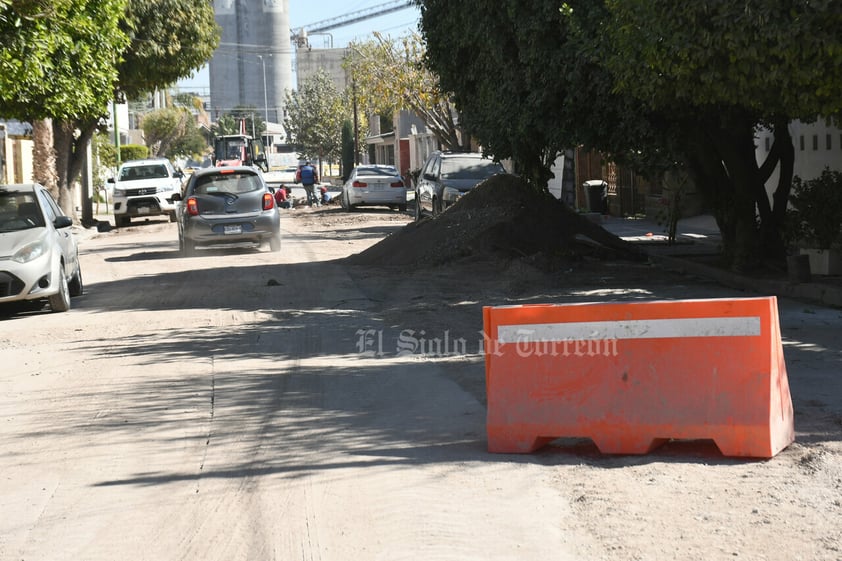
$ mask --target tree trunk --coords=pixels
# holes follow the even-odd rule
[[[754,124],[740,115],[733,115],[722,120],[719,129],[711,134],[716,138],[715,144],[734,189],[733,205],[735,214],[736,241],[731,267],[737,270],[751,269],[760,263],[762,248],[758,224],[771,221],[771,210],[764,186],[760,180],[760,174],[756,159],[754,140]]]
[[[791,163],[794,156],[787,133],[769,157],[780,158],[781,171],[785,185],[775,192],[773,209],[765,187],[765,181],[776,163],[772,159],[760,166],[757,162],[755,139],[755,120],[753,115],[737,111],[719,111],[715,114],[708,115],[702,122],[687,126],[688,134],[687,165],[699,187],[713,206],[715,215],[722,234],[725,255],[734,269],[744,269],[757,266],[763,258],[779,259],[785,253],[781,233],[791,181]]]
[[[76,182],[80,175],[86,155],[86,147],[93,137],[98,121],[93,119],[81,122],[69,121],[53,121],[54,146],[56,155],[56,168],[58,184],[58,203],[66,215],[78,221],[75,206],[75,194]]]
[[[775,138],[774,145],[778,150],[780,167],[779,172],[778,184],[773,196],[773,206],[772,215],[775,226],[779,229],[783,230],[786,218],[786,213],[790,198],[794,168],[795,149],[793,143],[792,137],[789,131],[789,117],[780,117],[775,120],[774,131]]]
[[[51,118],[33,121],[33,144],[34,180],[44,186],[57,201],[59,199],[58,180],[56,168],[56,153],[54,148],[52,122]]]

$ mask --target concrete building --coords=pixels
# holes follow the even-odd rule
[[[800,177],[804,180],[810,180],[820,176],[823,170],[827,167],[835,171],[842,171],[842,130],[821,117],[818,121],[811,123],[805,123],[801,121],[794,121],[790,123],[789,128],[795,150],[794,175]],[[774,132],[765,129],[758,132],[756,144],[757,161],[761,163],[765,160],[774,142]],[[766,185],[767,191],[771,195],[777,187],[780,170],[776,168]]]
[[[33,174],[34,170],[33,153],[32,126],[28,123],[12,120],[8,121],[0,121],[0,184],[29,183],[34,181]]]
[[[283,123],[285,92],[295,86],[292,82],[292,49],[290,34],[288,0],[214,0],[215,17],[222,30],[221,41],[208,66],[210,90],[210,113],[213,120],[239,106],[253,106],[266,122]]]
[[[325,71],[331,78],[337,90],[341,92],[350,86],[350,81],[342,65],[348,51],[344,48],[326,49],[314,49],[308,46],[296,50],[296,78],[298,86],[321,70]]]

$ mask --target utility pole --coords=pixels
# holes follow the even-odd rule
[[[263,55],[256,55],[260,58],[262,65],[263,81],[264,97],[265,119],[268,128],[269,119],[268,106],[268,98],[266,76],[265,59]]]
[[[358,166],[360,162],[358,141],[359,135],[358,112],[355,78],[354,78],[352,73],[352,86],[353,108],[354,130],[354,160],[355,166]]]

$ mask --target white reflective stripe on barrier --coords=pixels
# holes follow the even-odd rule
[[[631,320],[507,325],[498,326],[497,340],[500,344],[581,340],[690,338],[697,337],[714,337],[759,336],[761,331],[760,318],[755,316],[745,317],[716,317],[669,319]]]

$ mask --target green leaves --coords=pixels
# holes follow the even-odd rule
[[[205,0],[129,0],[130,4],[123,23],[123,29],[131,38],[131,45],[123,54],[119,67],[119,88],[131,100],[141,95],[169,85],[199,69],[210,59],[219,42],[221,32],[215,21],[212,3]]]
[[[606,0],[609,12],[608,27],[616,31],[607,36],[601,50],[603,63],[616,78],[619,90],[652,103],[655,107],[698,106],[719,104],[738,105],[766,115],[785,114],[795,118],[835,113],[842,109],[842,54],[842,13],[835,2],[796,2],[788,10],[782,9],[779,0],[749,0],[745,2],[698,2],[666,0]]]
[[[319,70],[316,74],[302,83],[296,91],[287,92],[286,101],[287,113],[284,124],[287,132],[295,143],[303,147],[306,156],[326,160],[335,160],[340,157],[341,147],[341,126],[348,113],[341,94],[337,90],[329,76],[324,70]]]
[[[409,110],[415,113],[437,137],[444,147],[457,149],[460,145],[454,121],[454,112],[449,94],[441,89],[438,76],[427,68],[424,63],[426,47],[421,36],[416,33],[394,39],[376,33],[374,40],[350,45],[345,67],[354,80],[359,104],[371,112],[389,116],[400,110]]]
[[[53,2],[0,2],[0,115],[25,119],[34,119],[46,117],[75,118],[102,114],[111,98],[117,74],[116,66],[123,48],[127,45],[127,36],[117,27],[125,6],[125,0],[103,0],[96,2],[81,0],[61,0]]]

